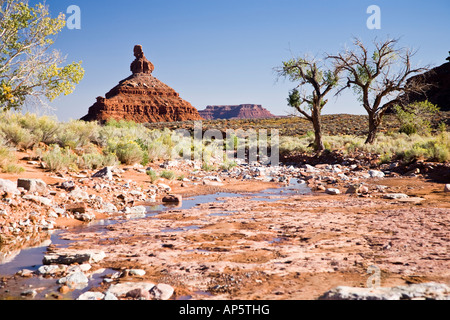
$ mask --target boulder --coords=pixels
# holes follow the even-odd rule
[[[19,194],[20,194],[20,192],[17,188],[17,184],[9,180],[1,179],[0,180],[0,193]]]
[[[163,196],[162,202],[167,203],[181,203],[182,201],[182,197],[181,195],[177,195],[171,194],[172,195],[168,195],[164,197]]]
[[[395,200],[400,199],[405,199],[409,197],[408,195],[401,193],[388,193],[390,194],[385,194],[384,197],[386,199],[391,199]]]
[[[376,178],[384,178],[385,176],[386,175],[382,172],[377,170],[369,170],[368,173],[371,176],[369,177]]]
[[[58,284],[63,284],[67,286],[71,289],[81,289],[85,288],[88,284],[89,280],[83,272],[76,272],[69,275],[58,280]]]
[[[152,299],[159,300],[169,300],[173,294],[174,290],[170,285],[166,284],[159,284],[155,286],[150,290],[150,295]]]
[[[68,204],[65,207],[65,209],[66,211],[74,213],[76,212],[79,213],[85,213],[87,209],[86,206],[87,205],[83,202],[76,202],[78,203]]]
[[[148,291],[149,291],[155,286],[153,283],[145,282],[122,282],[120,283],[111,285],[109,289],[108,289],[106,293],[112,294],[117,297],[119,297],[125,295],[129,292],[136,289],[142,289]]]
[[[100,292],[92,292],[88,291],[80,295],[76,300],[94,300],[96,301],[101,300],[105,300],[105,294],[104,294]]]
[[[106,257],[105,253],[102,251],[86,250],[84,251],[64,252],[60,253],[50,254],[44,256],[43,260],[43,264],[45,265],[58,264],[69,265],[77,263],[80,264],[91,263],[89,264],[95,263],[100,261]]]
[[[106,167],[97,172],[93,175],[92,174],[92,178],[101,178],[111,180],[113,179],[113,176],[111,167]]]
[[[47,184],[43,181],[39,179],[18,179],[17,184],[17,188],[21,187],[30,192],[32,192],[45,193],[47,189]]]
[[[446,184],[444,188],[444,192],[446,192],[446,193],[450,192],[450,184]]]
[[[22,196],[22,199],[32,201],[40,205],[51,206],[53,202],[51,199],[44,197],[32,195],[27,195],[29,194]]]
[[[341,191],[339,189],[335,188],[329,188],[325,190],[326,193],[332,195],[337,195],[341,194]]]
[[[327,292],[320,297],[319,300],[410,300],[414,299],[445,300],[450,300],[450,287],[444,284],[434,283],[423,283],[421,284],[412,284],[407,286],[368,288],[361,288],[341,286],[335,288]]]

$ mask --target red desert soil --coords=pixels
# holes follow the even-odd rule
[[[309,195],[293,195],[265,201],[247,196],[220,199],[224,202],[205,203],[188,210],[173,209],[152,218],[128,221],[106,227],[109,232],[101,236],[91,232],[71,233],[71,228],[63,235],[64,239],[79,240],[73,243],[72,249],[101,249],[107,254],[98,267],[119,269],[140,268],[148,271],[143,278],[122,278],[121,281],[136,281],[149,280],[158,283],[164,282],[175,287],[175,298],[190,296],[194,299],[316,299],[326,291],[339,285],[365,287],[369,276],[367,268],[373,264],[382,270],[381,286],[387,286],[434,281],[450,284],[450,208],[449,193],[443,193],[444,185],[421,178],[385,178],[372,180],[367,183],[387,185],[391,191],[424,198],[422,202],[383,199],[379,197],[358,197],[354,195],[328,195],[320,192]],[[273,187],[273,183],[226,181],[223,187],[198,186],[183,188],[178,180],[171,183],[172,192],[189,196],[226,191],[239,192],[258,191]],[[21,161],[26,170],[21,176],[29,178],[40,178],[51,184],[53,175],[32,167]],[[123,174],[124,178],[148,184],[145,174],[130,171]],[[0,174],[1,179],[14,179],[13,175]]]

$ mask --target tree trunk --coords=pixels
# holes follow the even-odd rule
[[[314,147],[315,151],[322,151],[325,149],[324,146],[322,139],[321,125],[320,116],[320,111],[316,110],[313,110],[312,115],[312,120],[315,134],[315,138]]]
[[[376,115],[374,114],[369,114],[369,131],[367,139],[365,143],[366,144],[373,144],[375,141],[376,136],[378,128],[379,123],[376,119]]]

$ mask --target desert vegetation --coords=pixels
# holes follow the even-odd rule
[[[132,122],[111,120],[104,125],[76,120],[61,123],[54,117],[7,112],[0,115],[0,165],[3,172],[20,173],[24,170],[17,164],[15,151],[31,153],[35,159],[41,161],[45,168],[52,171],[93,169],[120,164],[130,165],[137,164],[145,165],[161,160],[170,160],[183,155],[184,150],[192,151],[192,158],[201,154],[203,161],[201,168],[206,171],[227,170],[237,165],[232,158],[228,159],[227,154],[219,160],[215,151],[219,148],[234,150],[243,143],[245,148],[249,148],[248,141],[235,135],[227,136],[219,143],[214,140],[197,141],[166,128],[155,129],[145,125]],[[422,125],[419,132],[412,130],[405,131],[405,127],[408,123],[405,114],[401,114],[400,120],[388,124],[389,129],[379,134],[373,144],[366,144],[362,134],[332,134],[328,131],[323,137],[324,152],[339,151],[349,155],[357,151],[379,155],[381,164],[395,160],[403,160],[409,162],[420,159],[432,161],[445,162],[450,160],[450,136],[445,123],[441,121],[433,126],[426,117],[427,126]],[[314,146],[315,138],[314,132],[306,127],[304,134],[294,134],[281,130],[279,147],[282,155],[295,153],[315,154]],[[249,122],[252,127],[258,129],[270,129],[276,126],[276,120],[272,119],[269,123],[264,120]],[[171,171],[163,172],[163,177],[167,179],[177,179]],[[232,127],[242,124],[242,120],[226,121]],[[215,128],[220,122],[209,122],[211,128]],[[288,122],[293,120],[281,118],[278,123]],[[157,178],[150,175],[152,181]],[[366,120],[361,117],[360,122]]]

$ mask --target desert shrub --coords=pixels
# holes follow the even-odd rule
[[[93,170],[107,166],[114,166],[118,164],[117,156],[113,154],[103,154],[96,152],[92,153],[86,153],[79,156],[77,160],[77,164],[78,168],[83,169],[91,169]]]
[[[160,177],[168,180],[173,180],[175,177],[175,173],[173,171],[167,170],[163,170],[160,175]]]
[[[68,148],[61,149],[58,145],[52,145],[49,151],[45,152],[42,157],[42,159],[46,164],[49,170],[54,171],[58,171],[64,169],[77,169],[78,157]]]
[[[59,145],[63,148],[68,147],[73,150],[75,149],[84,147],[93,142],[98,144],[99,136],[99,127],[96,123],[92,122],[88,122],[77,120],[73,120],[63,124],[59,133],[57,137],[57,141]]]
[[[56,143],[56,138],[60,130],[61,126],[55,117],[45,116],[40,116],[40,117],[34,114],[27,113],[19,118],[18,119],[18,123],[24,128],[29,130],[35,136],[37,141],[48,145]]]
[[[16,152],[12,149],[7,147],[4,143],[3,139],[0,136],[0,168],[3,172],[8,173],[17,173],[17,174],[21,173],[25,171],[25,169],[16,163],[16,160],[14,152]]]
[[[127,142],[120,142],[116,144],[110,144],[107,149],[107,153],[114,154],[116,155],[119,161],[123,164],[129,165],[137,163],[141,163],[144,157],[144,153],[138,144],[134,141],[129,141]]]
[[[157,171],[151,170],[147,170],[146,173],[149,177],[150,178],[150,182],[153,184],[160,178],[156,172]]]
[[[19,123],[15,122],[8,123],[3,123],[1,127],[1,131],[3,132],[4,139],[11,145],[17,148],[29,149],[38,143],[38,139],[32,134],[30,130],[23,128]]]
[[[111,119],[106,122],[105,126],[109,127],[118,128],[125,128],[129,129],[131,128],[135,128],[139,125],[133,121],[127,121],[123,119],[119,120]]]
[[[9,163],[4,166],[2,166],[2,168],[3,172],[7,173],[20,174],[26,171],[25,170],[22,166],[21,166],[15,163]]]
[[[417,134],[427,135],[431,133],[431,124],[429,120],[431,116],[438,112],[439,108],[435,105],[426,100],[421,102],[416,102],[403,107],[397,106],[394,107],[397,117],[400,123],[400,127],[399,131],[402,133],[405,133],[409,135],[419,133]]]

